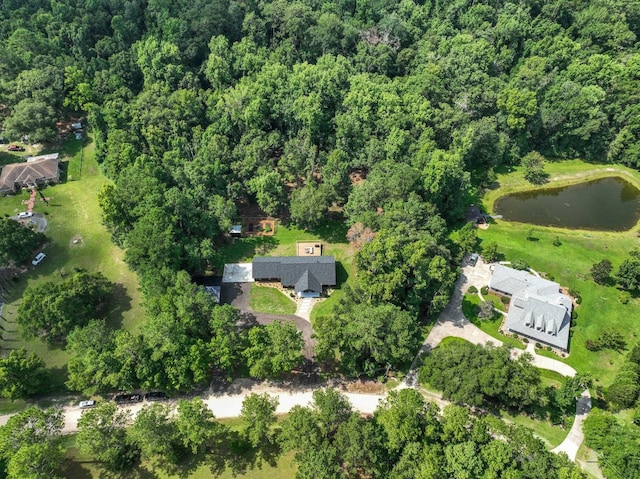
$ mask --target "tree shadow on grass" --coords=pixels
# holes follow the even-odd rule
[[[336,261],[335,266],[336,264],[336,284],[334,288],[338,290],[341,289],[341,286],[346,283],[349,277],[349,274],[343,265],[341,261]]]
[[[232,239],[230,243],[221,247],[215,260],[213,266],[217,273],[222,274],[225,264],[237,263],[242,261],[246,261],[256,255],[264,254],[278,245],[279,241],[274,236],[256,236],[251,237]]]
[[[348,243],[346,236],[348,229],[348,227],[341,216],[339,217],[330,218],[322,224],[312,230],[311,233],[315,234],[324,241],[335,244],[344,244]]]
[[[121,329],[123,322],[123,314],[131,309],[131,298],[127,293],[127,291],[123,284],[117,283],[115,286],[110,298],[110,308],[105,315],[108,323],[113,329]]]
[[[76,479],[91,479],[95,477],[93,471],[84,465],[89,464],[95,465],[99,472],[98,477],[102,479],[158,479],[160,476],[155,471],[149,470],[142,466],[138,466],[129,470],[118,472],[111,471],[105,468],[98,461],[76,461],[68,460],[63,467],[63,476]],[[183,472],[181,470],[177,472]]]
[[[48,380],[47,385],[47,389],[43,392],[46,394],[55,393],[68,392],[68,390],[65,383],[69,380],[68,371],[66,366],[60,366],[58,367],[53,367],[47,368]]]

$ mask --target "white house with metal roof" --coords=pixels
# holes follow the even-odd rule
[[[559,284],[536,276],[526,271],[516,270],[499,264],[494,266],[489,288],[498,293],[511,297],[505,328],[510,331],[566,352],[568,351],[569,335],[572,307],[572,301],[570,297],[561,293]]]

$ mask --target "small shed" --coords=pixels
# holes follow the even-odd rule
[[[229,235],[232,237],[241,237],[242,235],[242,225],[233,225],[229,231]]]

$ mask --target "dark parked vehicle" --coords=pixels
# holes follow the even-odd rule
[[[167,395],[163,392],[148,392],[150,393],[146,393],[144,397],[146,401],[158,401],[165,400],[167,399]]]
[[[141,402],[143,399],[141,394],[128,393],[126,394],[119,394],[114,397],[114,401],[118,404],[128,404],[132,403]]]
[[[9,151],[13,151],[24,152],[25,150],[25,148],[21,146],[17,145],[11,145],[6,149]]]

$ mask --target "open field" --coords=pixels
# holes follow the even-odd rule
[[[582,303],[576,310],[578,317],[571,336],[569,357],[565,359],[552,355],[557,359],[563,360],[580,372],[592,373],[596,385],[608,386],[622,363],[625,354],[608,350],[593,352],[587,350],[584,343],[588,339],[594,339],[604,327],[613,327],[626,335],[629,348],[639,341],[640,327],[637,316],[640,299],[634,297],[626,306],[618,300],[619,290],[612,285],[597,285],[592,281],[589,271],[593,264],[606,258],[613,262],[614,272],[631,249],[640,245],[636,228],[626,232],[573,231],[557,228],[534,226],[531,240],[526,240],[532,225],[496,220],[488,230],[477,230],[482,242],[496,241],[505,260],[524,260],[537,271],[549,274],[563,286],[577,290],[582,295]],[[627,168],[607,165],[595,165],[573,160],[564,162],[550,163],[546,167],[550,180],[545,186],[552,187],[618,174],[636,186],[640,188],[640,175]],[[523,179],[521,170],[513,173],[497,176],[500,188],[488,192],[484,200],[485,209],[490,212],[494,202],[502,194],[533,188]],[[559,246],[552,245],[556,237],[560,242]]]
[[[251,283],[251,288],[249,305],[254,311],[269,314],[295,314],[296,308],[296,304],[292,299],[287,297],[284,293],[274,287],[258,286],[254,283]]]
[[[144,318],[136,275],[123,263],[123,252],[111,243],[109,234],[101,221],[101,212],[96,198],[101,188],[108,180],[101,173],[95,160],[90,139],[85,140],[81,177],[80,172],[80,141],[73,139],[66,142],[58,149],[54,148],[48,151],[60,151],[66,164],[62,168],[68,172],[75,171],[77,180],[72,180],[41,190],[44,196],[50,198],[48,206],[43,202],[37,200],[34,211],[45,215],[48,222],[47,236],[50,242],[43,248],[48,257],[39,265],[23,273],[6,299],[3,315],[8,320],[7,333],[0,344],[4,350],[23,347],[40,355],[52,371],[52,389],[61,390],[66,379],[67,354],[61,347],[48,345],[38,339],[26,341],[22,339],[15,320],[17,308],[25,287],[47,281],[59,281],[65,275],[73,274],[75,268],[102,272],[110,280],[118,285],[107,315],[107,322],[115,328],[123,327],[135,332]],[[0,198],[0,215],[13,215],[25,208],[20,201],[29,197],[24,191],[13,197]]]

